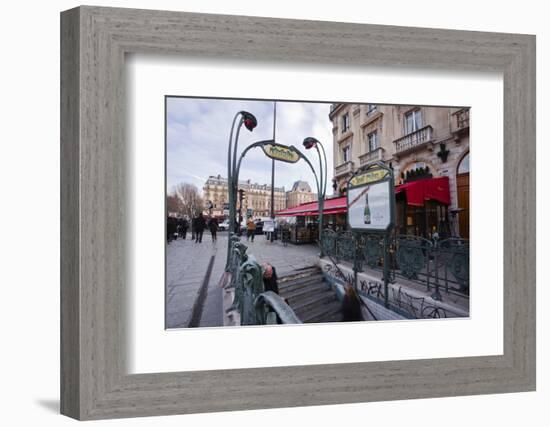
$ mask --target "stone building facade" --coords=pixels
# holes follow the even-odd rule
[[[308,182],[299,180],[294,183],[292,189],[286,193],[286,208],[291,208],[299,205],[305,203],[317,200],[317,194],[312,192],[311,188]]]
[[[248,180],[239,182],[238,188],[244,190],[243,208],[242,213],[245,217],[247,210],[251,209],[254,217],[266,217],[270,216],[271,197],[271,186],[267,184],[258,184]],[[203,197],[205,201],[209,200],[213,203],[212,215],[220,217],[225,216],[224,209],[227,209],[228,197],[228,183],[227,178],[217,175],[208,178],[203,187]],[[275,212],[286,208],[286,195],[284,187],[274,187],[274,206]]]
[[[437,107],[365,104],[346,104],[340,103],[331,105],[329,117],[333,124],[333,146],[334,172],[333,187],[335,194],[344,194],[347,180],[355,170],[372,162],[381,161],[388,165],[394,170],[395,184],[400,185],[416,179],[445,176],[449,178],[449,190],[451,202],[449,211],[459,225],[461,235],[467,237],[469,228],[469,119],[470,113],[469,108]]]

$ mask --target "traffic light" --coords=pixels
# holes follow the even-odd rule
[[[238,191],[239,195],[239,202],[241,207],[242,207],[243,199],[244,201],[246,197],[245,195],[245,191],[243,189],[239,189]]]

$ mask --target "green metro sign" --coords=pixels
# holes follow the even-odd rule
[[[282,161],[289,163],[296,163],[300,158],[300,156],[294,147],[289,147],[281,144],[273,143],[275,142],[261,145],[264,152],[267,156],[275,160]]]

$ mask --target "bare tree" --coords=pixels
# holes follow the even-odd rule
[[[183,209],[183,204],[181,200],[176,194],[177,193],[173,192],[167,195],[167,211],[170,213],[176,213],[181,215],[184,214]]]
[[[181,213],[190,217],[191,218],[197,215],[204,210],[204,202],[201,196],[200,196],[198,188],[194,185],[189,183],[179,183],[174,187],[173,194],[178,198],[181,203]]]

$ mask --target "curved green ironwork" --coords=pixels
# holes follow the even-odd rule
[[[375,268],[378,267],[383,257],[383,252],[384,244],[383,239],[379,234],[374,235],[370,235],[366,234],[368,235],[361,236],[359,247],[362,252],[364,262],[371,268]]]
[[[458,238],[450,238],[440,241],[437,245],[439,250],[441,261],[445,269],[445,277],[447,274],[447,270],[454,277],[459,286],[459,290],[463,292],[469,292],[469,275],[470,271],[469,266],[469,243],[467,240]]]
[[[397,267],[406,278],[411,279],[418,279],[418,274],[427,264],[428,259],[433,246],[432,242],[424,238],[416,236],[397,236],[397,248],[396,255]]]
[[[242,290],[242,298],[239,304],[239,309],[241,317],[241,325],[257,325],[256,312],[254,302],[256,300],[257,296],[264,292],[264,288],[262,276],[262,269],[253,256],[249,256],[247,261],[242,264],[240,268],[240,287]]]
[[[240,110],[234,117],[232,124],[230,133],[229,137],[228,150],[227,163],[228,169],[227,173],[228,185],[228,200],[229,206],[233,206],[235,203],[235,197],[232,190],[234,186],[233,183],[233,177],[234,165],[232,166],[232,155],[231,155],[233,140],[233,136],[236,120],[240,115],[240,120],[237,129],[237,134],[235,144],[235,150],[238,143],[238,137],[240,129],[244,121]],[[230,233],[234,231],[235,216],[230,209],[228,233]],[[228,243],[226,265],[226,270],[229,269],[230,260],[231,244],[229,241]]]
[[[347,231],[338,235],[336,242],[336,258],[338,261],[343,260],[352,262],[355,260],[356,252],[356,247],[355,240],[352,233]]]
[[[324,231],[321,242],[323,252],[333,257],[337,256],[336,255],[336,247],[337,233],[333,230],[328,229]]]
[[[264,325],[267,324],[277,324],[279,319],[280,323],[289,324],[298,324],[302,323],[290,306],[278,295],[272,291],[268,291],[262,293],[255,298],[254,305],[256,312],[256,324]]]
[[[322,242],[323,230],[322,226],[324,203],[324,199],[326,192],[326,178],[324,181],[322,175],[320,181],[315,169],[310,161],[299,149],[294,146],[289,146],[288,148],[294,151],[302,159],[308,164],[314,176],[317,190],[318,190],[319,218],[319,242]],[[276,142],[272,139],[268,140],[264,140],[256,142],[246,147],[241,154],[234,170],[233,182],[238,182],[239,173],[242,161],[245,156],[251,149],[255,148],[262,147],[268,144],[273,144]],[[321,170],[321,174],[323,174],[323,170],[321,164],[321,159],[320,154],[319,155]],[[235,206],[230,204],[230,205],[230,212]],[[320,245],[321,251],[321,255],[323,250],[322,245]],[[326,154],[325,156],[325,164],[326,162]],[[319,153],[318,147],[317,149]],[[323,152],[324,154],[324,147]]]
[[[237,163],[235,171],[235,177],[238,182],[238,178],[240,169],[242,161],[245,156],[251,149],[261,147],[267,144],[273,144],[275,141],[272,139],[268,140],[264,140],[256,142],[246,147],[241,154]],[[319,190],[320,184],[317,175],[313,166],[307,157],[298,149],[294,146],[288,147],[293,150],[303,159],[304,159],[311,169],[314,175],[316,186]]]
[[[239,276],[239,266],[243,263],[248,259],[248,255],[246,253],[248,247],[244,244],[238,240],[232,244],[232,255],[230,259],[230,268],[229,270],[233,273],[231,281],[226,285],[226,288],[233,288],[238,280]]]
[[[229,270],[231,274],[231,279],[224,289],[234,288],[234,296],[233,303],[225,312],[236,311],[240,314],[241,325],[258,325],[272,323],[277,323],[277,318],[283,323],[302,323],[284,300],[272,292],[265,292],[263,280],[263,269],[253,255],[246,254],[248,247],[239,240],[237,236],[232,236]]]

